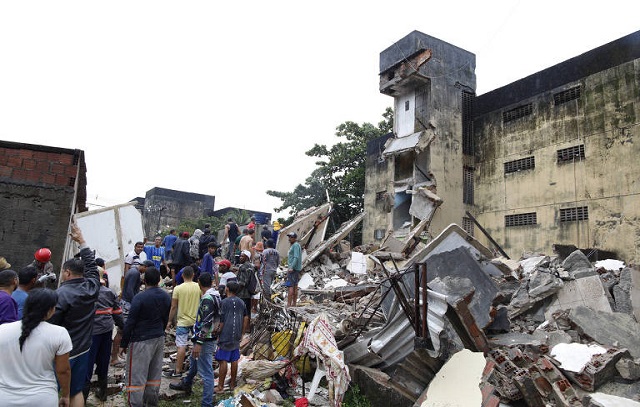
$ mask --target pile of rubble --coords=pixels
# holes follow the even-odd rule
[[[565,257],[530,254],[517,261],[497,256],[456,225],[451,225],[438,236],[425,244],[418,239],[426,225],[418,225],[403,241],[390,236],[378,247],[360,247],[353,250],[341,239],[358,223],[358,219],[343,226],[329,245],[322,239],[307,248],[307,259],[300,285],[303,294],[298,307],[288,310],[304,321],[309,321],[322,312],[331,320],[334,334],[354,379],[374,405],[388,405],[390,401],[402,406],[441,406],[436,395],[452,384],[458,388],[468,385],[476,392],[453,392],[462,396],[460,402],[450,393],[447,405],[526,406],[640,406],[640,288],[640,271],[614,259],[592,263],[582,251],[576,250]],[[309,212],[311,219],[322,219],[317,213]],[[449,382],[440,380],[445,373],[450,375]],[[316,232],[313,236],[317,239],[325,235]],[[305,230],[297,230],[300,237],[305,235]]]

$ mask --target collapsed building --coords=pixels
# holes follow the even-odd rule
[[[483,95],[476,96],[475,57],[472,53],[415,30],[380,54],[380,92],[394,97],[394,133],[368,144],[363,239],[367,242],[381,242],[389,233],[403,239],[414,225],[427,219],[431,236],[435,236],[451,223],[459,224],[486,245],[493,245],[485,233],[475,233],[479,224],[509,256],[517,258],[525,251],[550,252],[553,245],[558,244],[612,251],[631,262],[639,261],[640,206],[636,204],[640,187],[636,181],[640,176],[640,167],[635,159],[640,150],[634,139],[639,130],[640,104],[640,31],[629,35]]]

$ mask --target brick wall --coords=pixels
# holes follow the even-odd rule
[[[34,150],[27,148],[12,148],[0,147],[0,178],[8,178],[15,181],[20,180],[58,186],[74,186],[77,173],[78,164],[77,153],[73,150],[69,153],[64,153],[41,151]]]
[[[68,225],[74,206],[74,197],[77,212],[86,211],[86,168],[82,151],[45,146],[0,141],[0,256],[6,257],[14,270],[18,270],[32,261],[34,252],[41,247],[50,247],[53,253],[52,262],[57,273],[62,262]],[[74,189],[79,167],[78,191]]]

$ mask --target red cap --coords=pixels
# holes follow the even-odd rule
[[[225,265],[228,267],[226,268],[231,268],[231,262],[229,260],[225,259],[218,262],[216,262],[216,264],[221,265]]]
[[[50,261],[51,257],[52,254],[50,249],[46,248],[41,248],[36,251],[34,255],[34,258],[38,261],[42,263],[46,263]]]

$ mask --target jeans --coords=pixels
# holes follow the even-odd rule
[[[188,373],[183,379],[183,383],[188,386],[191,386],[195,377],[196,373],[199,373],[203,381],[203,390],[201,406],[204,407],[214,407],[214,380],[213,357],[216,346],[216,341],[204,341],[201,347],[199,358],[196,360],[190,355],[190,367]]]

